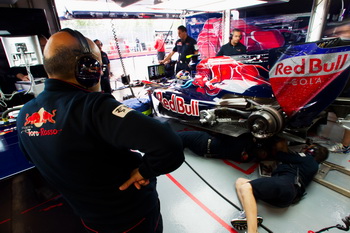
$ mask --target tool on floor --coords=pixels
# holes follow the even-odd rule
[[[347,169],[342,166],[326,161],[322,163],[321,164],[318,172],[314,178],[314,181],[323,185],[330,189],[331,189],[347,197],[350,197],[350,190],[347,189],[334,184],[330,182],[325,180],[325,178],[330,170],[335,170],[344,174],[350,176],[350,170]]]

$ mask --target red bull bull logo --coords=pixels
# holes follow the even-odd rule
[[[30,124],[35,126],[37,127],[41,127],[44,123],[51,122],[49,123],[53,123],[57,122],[53,119],[56,113],[56,110],[53,110],[51,113],[47,111],[43,108],[41,108],[38,112],[34,112],[32,115],[26,114],[26,120],[24,124],[24,126],[30,125]]]

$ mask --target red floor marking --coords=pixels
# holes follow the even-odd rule
[[[11,220],[12,219],[7,219],[2,221],[1,220],[0,224],[6,223],[7,222]]]
[[[176,185],[188,196],[198,205],[211,216],[225,228],[230,232],[233,233],[237,233],[231,226],[224,221],[207,207],[192,194],[177,181],[174,177],[169,174],[166,174],[167,177]]]
[[[35,206],[31,208],[21,212],[21,214],[27,213],[28,212],[42,205],[55,199],[62,196],[63,195],[58,195],[46,201]]]
[[[52,205],[46,208],[40,210],[40,212],[43,211],[47,211],[56,207],[64,206],[63,205],[63,203],[60,203],[56,205]]]
[[[248,175],[254,172],[256,168],[257,168],[259,164],[257,163],[256,163],[246,170],[243,169],[238,166],[227,160],[223,160],[224,163],[244,173]]]

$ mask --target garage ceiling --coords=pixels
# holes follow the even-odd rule
[[[284,2],[288,2],[290,0],[228,0],[169,0],[112,0],[122,7],[140,7],[151,8],[161,10],[177,10],[200,11],[222,11],[228,9],[236,9],[253,6],[262,5],[272,4]]]
[[[118,12],[118,11],[125,12],[167,12],[171,13],[185,11],[193,11],[216,12],[231,9],[238,9],[261,5],[270,5],[272,4],[289,2],[289,0],[87,0],[83,1],[79,0],[55,0],[56,5],[63,6],[69,10],[85,10],[94,11],[102,10]]]

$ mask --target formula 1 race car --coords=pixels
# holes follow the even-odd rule
[[[153,106],[157,115],[175,118],[192,125],[232,136],[236,136],[249,131],[257,138],[266,138],[283,133],[284,137],[289,135],[293,140],[302,142],[306,137],[308,129],[321,119],[326,119],[329,108],[341,93],[347,93],[346,85],[350,74],[350,44],[339,38],[334,38],[315,42],[299,44],[241,55],[207,58],[200,61],[197,66],[195,75],[178,77],[165,84],[148,82],[151,92]],[[337,117],[346,118],[346,114]],[[350,109],[350,105],[344,105]]]

